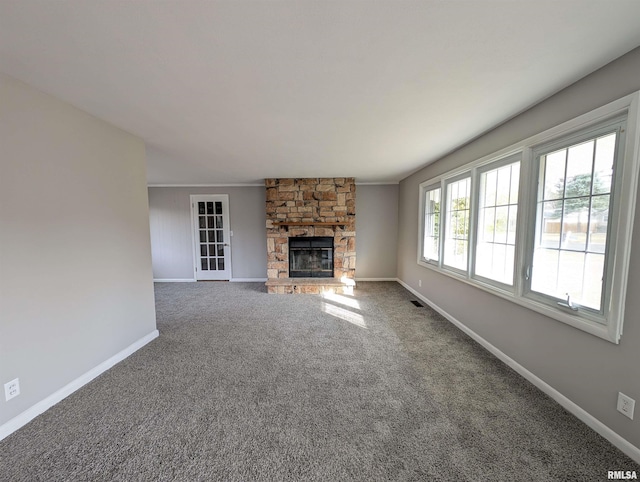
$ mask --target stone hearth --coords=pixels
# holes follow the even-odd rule
[[[310,178],[300,179],[287,178],[283,179],[266,179],[267,276],[268,280],[266,284],[269,293],[320,293],[324,291],[343,292],[352,289],[355,283],[355,199],[356,189],[354,178]],[[289,266],[288,237],[310,237],[312,236],[332,236],[334,240],[334,278],[289,278]]]

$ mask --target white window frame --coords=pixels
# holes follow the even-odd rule
[[[441,238],[442,234],[442,210],[443,200],[442,187],[440,183],[436,183],[431,185],[425,185],[423,189],[420,190],[420,216],[421,222],[420,224],[421,228],[420,230],[421,234],[420,247],[418,253],[418,261],[421,263],[436,265],[439,263],[442,258],[442,242]],[[440,189],[440,207],[438,228],[438,232],[440,237],[438,247],[438,260],[424,257],[425,218],[426,212],[425,207],[427,195],[430,192],[437,189]]]
[[[622,98],[444,174],[421,183],[419,189],[418,264],[476,287],[559,321],[614,343],[619,343],[623,330],[624,313],[640,163],[640,91]],[[587,310],[571,311],[532,295],[526,275],[531,258],[535,233],[537,192],[538,168],[534,151],[557,141],[565,142],[572,137],[581,135],[591,128],[595,129],[610,120],[622,116],[626,117],[625,137],[618,157],[612,190],[613,202],[609,216],[610,234],[607,245],[608,288],[605,298],[606,305],[603,313],[595,314]],[[513,287],[476,276],[473,271],[475,266],[476,238],[479,198],[478,180],[480,173],[511,162],[520,157],[520,179]],[[443,261],[446,203],[446,184],[466,176],[471,174],[471,210],[467,270],[463,271],[444,266]],[[424,221],[424,192],[441,186],[440,227],[440,250],[438,262],[423,259]]]
[[[597,137],[607,132],[612,132],[611,128],[623,123],[623,128],[617,140],[616,158],[617,161],[613,176],[610,194],[613,198],[610,204],[610,220],[608,228],[607,247],[605,254],[605,271],[604,276],[607,280],[603,284],[603,300],[601,304],[604,308],[600,310],[584,307],[580,307],[582,317],[601,324],[607,324],[606,316],[609,311],[608,307],[612,294],[611,289],[605,289],[611,282],[614,261],[610,255],[615,250],[610,247],[615,245],[615,239],[617,231],[615,212],[618,198],[615,194],[619,191],[622,180],[617,168],[622,163],[622,154],[618,148],[624,145],[626,138],[625,117],[615,117],[610,120],[587,129],[577,132],[573,135],[563,137],[558,141],[554,141],[537,146],[533,149],[532,160],[532,169],[534,173],[534,179],[537,179],[538,189],[543,189],[540,187],[541,179],[540,156],[544,153]],[[525,275],[523,295],[533,300],[552,305],[557,304],[560,300],[549,295],[533,291],[531,285],[533,272],[530,276]],[[535,192],[531,195],[536,199],[529,208],[530,229],[529,233],[535,233],[537,228],[537,208],[539,192]],[[529,236],[527,240],[526,261],[526,272],[532,268],[535,247],[534,236]]]
[[[474,240],[473,253],[471,257],[470,277],[477,281],[503,291],[510,292],[514,292],[517,276],[514,272],[514,281],[513,285],[506,284],[496,280],[481,276],[475,273],[475,257],[477,249],[477,230],[479,227],[479,219],[480,197],[481,190],[479,186],[480,179],[482,174],[515,163],[520,163],[520,177],[518,197],[518,215],[516,230],[514,265],[515,268],[518,258],[517,251],[520,239],[520,231],[519,227],[520,219],[522,215],[520,207],[520,191],[522,188],[522,153],[520,152],[479,166],[475,169],[477,181],[474,183],[476,194],[472,201],[472,208],[475,210],[474,223],[477,228],[474,231]]]
[[[440,268],[464,275],[469,268],[469,255],[472,245],[472,234],[474,231],[475,222],[473,222],[473,213],[471,209],[472,200],[474,196],[474,187],[475,183],[473,178],[473,174],[470,170],[459,174],[453,177],[449,177],[442,180],[441,203],[441,214],[440,218],[441,224],[441,245]],[[447,238],[447,234],[450,229],[446,222],[448,206],[448,189],[451,184],[461,181],[469,178],[470,185],[469,206],[469,224],[467,238],[467,268],[463,269],[455,267],[450,264],[445,264],[445,242]]]

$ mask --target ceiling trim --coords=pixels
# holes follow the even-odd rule
[[[151,183],[147,184],[147,188],[165,188],[188,187],[264,187],[265,185],[261,183],[226,183],[204,184],[186,184]],[[357,182],[356,180],[355,185],[398,185],[400,181],[372,182]]]
[[[263,187],[266,186],[262,183],[227,183],[205,184],[160,184],[151,183],[147,184],[147,188],[165,188],[188,187]]]

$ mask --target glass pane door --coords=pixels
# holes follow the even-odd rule
[[[230,279],[229,255],[228,204],[226,196],[218,195],[192,196],[192,206],[194,210],[196,269],[196,279]]]

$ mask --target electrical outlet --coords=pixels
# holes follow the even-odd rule
[[[7,401],[19,395],[20,394],[19,377],[13,380],[4,384],[5,392],[5,400]]]
[[[635,400],[624,394],[620,392],[618,393],[617,410],[624,415],[633,420],[633,417],[635,405]]]
[[[421,287],[422,287],[422,280],[418,280],[418,286]]]

